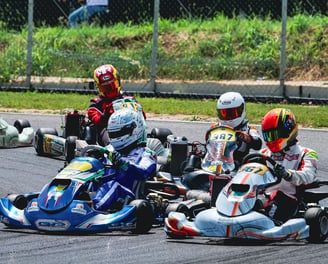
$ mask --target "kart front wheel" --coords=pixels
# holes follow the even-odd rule
[[[65,160],[68,162],[75,158],[76,143],[77,137],[75,136],[68,136],[65,142]]]
[[[326,211],[319,207],[312,207],[307,210],[306,209],[305,216],[304,215],[307,224],[309,225],[309,236],[307,240],[312,243],[320,243],[324,242],[328,235],[328,215]]]
[[[131,205],[136,207],[136,226],[134,230],[132,230],[132,233],[138,234],[142,234],[146,233],[151,229],[154,217],[153,210],[149,202],[145,200],[139,199],[138,200],[134,200],[130,202],[130,206]]]

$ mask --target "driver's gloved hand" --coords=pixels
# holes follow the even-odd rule
[[[106,149],[104,148],[100,149],[90,149],[86,152],[86,156],[93,157],[97,159],[102,160],[104,158],[104,154],[106,151]]]
[[[290,172],[284,168],[285,167],[279,164],[276,164],[274,167],[274,171],[276,175],[276,176],[280,177],[285,180],[287,181],[291,181],[292,177],[292,176],[291,172]]]
[[[252,140],[251,136],[248,134],[241,131],[237,131],[236,135],[238,139],[246,143],[250,143]]]
[[[121,158],[121,154],[119,152],[115,151],[112,151],[107,154],[108,159],[111,163],[114,169],[120,169],[127,170],[128,168],[129,163]]]

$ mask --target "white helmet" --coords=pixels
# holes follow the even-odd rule
[[[242,97],[240,93],[234,92],[229,92],[222,94],[219,98],[217,104],[217,112],[220,123],[225,126],[229,126],[233,128],[235,128],[240,125],[245,118],[246,116],[246,111],[244,98]]]
[[[147,139],[146,128],[146,124],[142,113],[137,112],[130,108],[121,108],[116,111],[110,116],[107,129],[109,134],[110,142],[115,150],[122,150],[134,144],[139,145],[137,144],[145,143]]]

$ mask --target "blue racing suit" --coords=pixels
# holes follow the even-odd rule
[[[153,151],[146,147],[137,147],[128,153],[121,156],[122,166],[116,169],[110,167],[104,178],[108,175],[115,174],[109,181],[106,181],[100,186],[92,200],[96,210],[105,211],[111,208],[112,205],[118,201],[124,201],[128,197],[135,198],[139,183],[153,175],[155,173],[157,164],[157,158]]]

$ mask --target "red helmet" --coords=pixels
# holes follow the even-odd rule
[[[94,79],[100,96],[107,98],[114,98],[118,96],[120,92],[121,88],[120,78],[119,73],[115,68],[115,67],[109,64],[104,65],[100,66],[94,70]]]
[[[294,115],[290,110],[281,108],[273,109],[266,114],[262,120],[262,133],[265,143],[269,149],[273,152],[278,152],[295,143],[298,131],[298,126],[296,122],[296,119]]]

